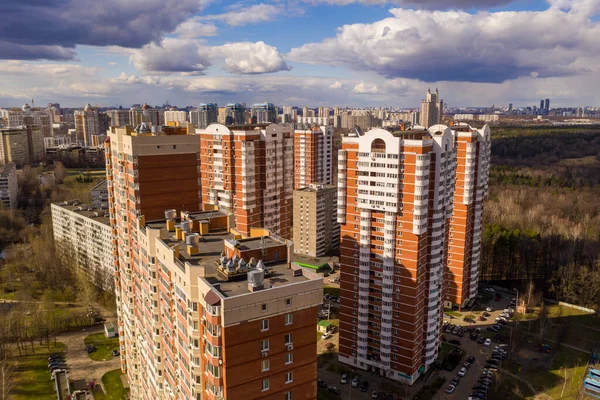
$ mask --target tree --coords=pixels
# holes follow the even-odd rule
[[[543,341],[544,336],[548,329],[550,325],[549,311],[544,303],[542,303],[540,310],[538,314],[538,328],[539,326],[538,334],[538,338],[540,342]]]
[[[64,179],[67,175],[67,173],[66,169],[62,163],[62,162],[58,161],[54,163],[55,168],[54,169],[55,182],[58,184],[62,184],[64,180]]]
[[[77,279],[77,299],[80,304],[88,309],[94,309],[96,305],[97,299],[97,290],[95,286],[90,282],[90,279],[87,274],[83,270],[79,270],[76,275]]]
[[[13,379],[13,368],[8,362],[6,358],[0,360],[0,400],[8,400],[10,397],[10,392],[12,388]]]

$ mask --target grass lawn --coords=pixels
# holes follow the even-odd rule
[[[446,342],[442,342],[441,345],[441,350],[439,353],[439,358],[441,359],[445,359],[452,349],[454,349],[456,346],[452,344],[450,344]]]
[[[463,315],[461,313],[457,311],[453,311],[448,309],[445,309],[444,312],[444,314],[447,314],[457,318],[459,318]]]
[[[329,287],[325,286],[324,289],[324,294],[325,294],[329,293],[331,296],[335,296],[339,297],[340,295],[340,288],[333,287]]]
[[[56,347],[51,345],[49,351],[47,347],[41,346],[38,343],[34,344],[35,354],[14,357],[12,360],[15,368],[14,373],[12,395],[11,399],[16,400],[26,400],[30,399],[43,400],[47,399],[52,400],[56,399],[56,394],[54,388],[54,383],[51,379],[50,373],[48,369],[48,355],[52,353],[65,353],[65,345],[58,342]],[[28,351],[31,352],[31,348],[28,344]],[[12,349],[16,352],[16,347]]]
[[[533,399],[534,394],[531,390],[525,383],[506,374],[496,374],[496,379],[489,392],[489,400],[512,400]]]
[[[557,353],[552,361],[549,373],[553,374],[559,380],[559,384],[555,385],[551,388],[543,392],[554,399],[577,399],[578,390],[580,389],[584,374],[585,374],[588,355],[584,353],[569,349],[560,349]],[[560,369],[566,366],[566,377],[567,375],[566,385],[564,380],[565,374],[565,369]],[[563,392],[563,397],[560,396]],[[563,385],[565,390],[563,391]]]
[[[95,361],[104,361],[113,359],[112,351],[119,348],[119,340],[117,337],[113,338],[106,338],[103,331],[95,334],[89,335],[83,340],[86,346],[90,345],[94,345],[96,347],[96,351],[88,354],[91,359]]]
[[[121,378],[120,378],[122,374],[120,369],[107,372],[102,378],[102,382],[106,393],[94,390],[94,398],[97,400],[121,400],[126,399],[127,394],[129,390],[124,388],[122,384]]]

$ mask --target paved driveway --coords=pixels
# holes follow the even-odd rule
[[[66,363],[70,370],[68,378],[72,381],[80,379],[84,379],[88,382],[94,381],[100,383],[103,375],[107,372],[115,369],[120,368],[120,361],[119,357],[113,359],[108,361],[95,361],[89,358],[84,343],[84,339],[87,335],[103,331],[103,326],[101,326],[87,328],[80,330],[67,333],[58,336],[57,341],[63,342],[66,346]]]

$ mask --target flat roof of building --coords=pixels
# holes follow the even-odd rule
[[[91,189],[92,191],[99,190],[106,191],[108,187],[107,181],[105,178],[104,180],[99,183],[99,184],[95,186]]]
[[[52,205],[58,206],[82,216],[104,224],[110,227],[109,211],[106,209],[100,209],[91,205],[83,204],[77,200],[72,200],[70,201],[54,203]]]
[[[260,237],[237,240],[235,239],[230,239],[229,242],[233,244],[239,244],[239,250],[254,250],[264,248],[266,248],[283,245],[284,243],[279,242],[270,237],[264,236],[265,237]]]
[[[311,279],[306,275],[302,268],[288,268],[287,262],[284,263],[272,264],[266,267],[267,274],[264,279],[264,289],[284,286],[295,283],[307,281]],[[219,274],[215,277],[205,278],[214,288],[226,298],[245,294],[252,293],[248,288],[248,282],[247,277],[237,280],[227,280]],[[300,272],[294,272],[298,270]]]
[[[174,246],[178,246],[179,250],[179,261],[189,263],[192,267],[196,266],[211,267],[216,267],[215,261],[219,260],[221,254],[224,250],[223,240],[233,238],[233,236],[225,231],[218,233],[213,233],[201,236],[198,245],[199,250],[198,254],[193,255],[188,252],[187,246],[184,240],[177,239],[174,232],[170,232],[171,234],[167,239],[162,239],[167,245]]]
[[[337,191],[337,185],[313,184],[309,185],[309,186],[297,189],[295,189],[295,191],[304,192],[316,192],[320,190],[332,189],[336,189]]]

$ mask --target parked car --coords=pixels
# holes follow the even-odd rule
[[[487,338],[484,343],[485,346],[488,347],[491,345],[491,339],[489,338]]]
[[[485,338],[481,336],[479,336],[478,340],[477,338],[477,343],[479,344],[483,344],[485,340]]]
[[[339,395],[341,393],[340,389],[336,388],[338,387],[333,386],[329,386],[328,388],[328,392],[329,391],[335,394]]]
[[[463,367],[459,370],[458,375],[460,377],[464,377],[466,375],[467,371],[468,370],[464,367]]]
[[[351,382],[351,386],[354,388],[357,388],[359,386],[360,380],[356,377],[354,378],[353,378]]]
[[[450,384],[445,390],[445,392],[449,394],[453,393],[456,387],[455,386]]]
[[[113,357],[117,357],[121,355],[120,354],[119,350],[115,349],[112,352]]]
[[[480,321],[486,321],[486,318],[481,315],[478,317],[479,322]]]
[[[321,338],[324,339],[326,339],[330,337],[331,335],[331,333],[329,332],[325,332],[322,336]]]
[[[326,388],[328,387],[327,383],[323,380],[319,379],[317,380],[317,384],[319,387]]]
[[[492,314],[488,314],[490,313],[486,311],[481,314],[485,317],[488,317]]]
[[[459,384],[460,380],[460,378],[459,377],[455,377],[455,378],[451,380],[450,384],[454,386],[457,386]]]
[[[470,364],[473,364],[475,360],[475,357],[474,356],[470,356],[467,358],[467,362]]]
[[[493,312],[494,308],[492,306],[488,306],[486,309],[486,312]]]
[[[486,288],[485,290],[486,292],[495,293],[495,290],[492,288]]]
[[[379,394],[378,394],[377,390],[373,390],[372,393],[371,398],[373,399],[377,399],[379,398]]]
[[[360,387],[360,391],[362,392],[366,392],[368,389],[369,384],[366,380],[362,382]]]
[[[465,322],[470,323],[474,323],[477,322],[472,319],[468,317],[464,317],[463,320]]]
[[[340,384],[346,384],[348,382],[348,378],[347,374],[343,374],[341,375]]]
[[[96,348],[92,345],[88,345],[86,349],[87,353],[91,353],[96,351]]]

